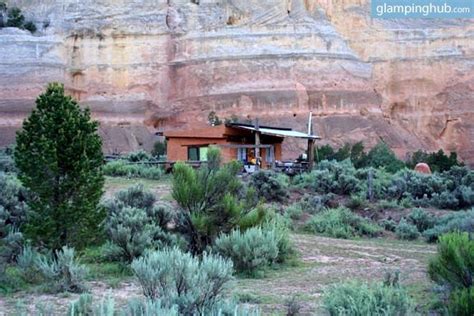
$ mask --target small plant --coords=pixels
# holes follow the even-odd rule
[[[131,164],[124,160],[116,160],[107,163],[103,169],[105,175],[115,177],[140,178],[150,179],[155,180],[161,179],[164,173],[162,168],[150,165],[142,164]]]
[[[317,233],[337,238],[350,238],[358,236],[365,236],[374,237],[382,230],[377,225],[362,217],[353,213],[349,210],[345,208],[338,208],[336,209],[329,209],[313,216],[307,224],[306,227],[310,232]]]
[[[416,209],[415,209],[409,214],[408,218],[417,228],[418,232],[423,232],[431,228],[435,225],[436,220],[434,216],[422,209],[418,208]]]
[[[428,268],[428,272],[432,280],[443,286],[447,286],[451,289],[463,289],[472,287],[474,283],[473,277],[474,273],[474,240],[470,237],[468,233],[458,233],[451,233],[441,236],[439,240],[437,256],[430,261]]]
[[[414,240],[418,238],[420,234],[416,226],[407,222],[406,218],[402,218],[396,228],[395,232],[398,238],[404,240]]]
[[[172,217],[170,210],[164,205],[155,205],[155,198],[151,192],[145,190],[142,185],[137,185],[117,193],[115,199],[107,201],[104,206],[108,214],[105,223],[105,228],[108,238],[108,242],[104,249],[106,257],[115,260],[130,262],[144,253],[146,249],[159,249],[163,247],[176,244],[177,240],[174,235],[170,234],[167,230],[167,224],[171,221]]]
[[[324,305],[330,315],[352,315],[356,316],[375,315],[383,315],[396,316],[411,315],[412,311],[412,303],[404,288],[397,286],[387,286],[382,283],[376,283],[370,284],[353,282],[351,283],[337,285],[330,288],[324,293],[323,297]]]
[[[437,220],[435,225],[431,228],[425,231],[423,235],[427,240],[429,242],[434,242],[443,234],[457,231],[462,232],[474,232],[474,209],[469,211],[460,211],[451,213],[443,216]]]
[[[12,27],[23,28],[24,23],[25,19],[24,16],[19,8],[15,7],[8,9],[8,17],[6,25],[8,27]]]
[[[21,273],[25,281],[29,282],[33,282],[38,279],[38,272],[37,262],[40,256],[29,244],[23,247],[21,254],[17,258],[17,266]]]
[[[215,249],[217,253],[232,260],[237,271],[251,274],[262,268],[271,264],[276,261],[279,253],[278,243],[280,237],[277,235],[275,230],[264,230],[259,227],[249,229],[244,232],[237,230],[232,231],[229,235],[221,235],[215,242]]]
[[[448,310],[450,315],[463,316],[470,316],[474,315],[474,287],[469,287],[471,288],[467,288],[454,291],[450,296],[450,299],[448,305]]]
[[[300,204],[298,203],[296,203],[289,206],[285,209],[285,214],[284,212],[285,217],[287,217],[293,220],[298,220],[303,215],[303,211]]]
[[[224,300],[224,294],[232,278],[232,262],[215,256],[204,253],[201,261],[197,258],[188,253],[184,253],[176,248],[157,251],[152,251],[148,252],[142,257],[134,260],[131,266],[141,285],[145,296],[153,300],[159,298],[165,307],[171,307],[177,305],[180,313],[187,314],[201,314],[219,304]]]
[[[366,200],[363,196],[359,195],[353,195],[355,194],[351,195],[350,199],[346,205],[349,209],[354,210],[358,209],[365,206],[363,205],[366,205]]]
[[[151,153],[153,157],[157,157],[159,158],[162,156],[166,155],[167,145],[166,139],[165,141],[158,141],[154,143],[153,149]]]
[[[37,27],[36,26],[33,22],[29,21],[30,22],[26,22],[23,27],[27,30],[31,32],[31,33],[35,33],[37,31]]]
[[[80,293],[85,291],[85,287],[84,280],[89,270],[85,266],[81,265],[76,262],[74,249],[65,246],[60,250],[55,251],[54,259],[47,256],[40,256],[37,261],[38,270],[45,281],[45,288],[53,293],[64,292],[71,292]]]
[[[296,296],[292,296],[291,298],[286,301],[285,305],[287,310],[286,315],[287,316],[296,316],[300,314],[300,309],[301,311],[302,306],[298,301]]]
[[[267,201],[277,201],[282,202],[288,198],[288,181],[287,176],[278,174],[272,171],[266,170],[260,170],[252,175],[252,184],[256,189],[259,196],[264,198]]]

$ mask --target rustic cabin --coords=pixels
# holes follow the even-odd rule
[[[269,168],[275,165],[276,161],[281,161],[282,157],[282,143],[286,137],[294,137],[308,139],[308,144],[313,144],[315,139],[320,137],[294,131],[289,128],[262,126],[238,123],[224,124],[226,125],[211,126],[204,128],[164,132],[167,142],[167,159],[170,161],[198,161],[202,162],[207,160],[207,151],[209,146],[216,146],[220,148],[224,162],[228,162],[232,160],[237,160],[241,161],[246,165],[258,164],[259,167],[265,168]]]

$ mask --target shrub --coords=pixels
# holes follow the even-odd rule
[[[236,175],[241,166],[237,163],[231,163],[215,169],[205,167],[195,170],[190,166],[178,162],[174,167],[173,176],[172,194],[179,206],[176,223],[177,230],[185,236],[189,244],[189,250],[194,254],[200,254],[221,234],[229,233],[233,228],[246,228],[258,225],[264,220],[265,212],[262,208],[254,208],[252,195],[247,191],[246,197],[242,199],[242,184]]]
[[[379,225],[385,229],[385,230],[395,232],[397,225],[397,224],[394,220],[390,219],[384,219],[379,222]]]
[[[469,287],[471,288],[467,288],[454,291],[450,296],[450,299],[448,305],[448,310],[450,315],[463,316],[470,316],[474,315],[474,287]]]
[[[105,207],[108,213],[105,223],[105,228],[108,238],[108,243],[104,249],[106,257],[115,260],[120,260],[130,262],[144,253],[146,249],[159,249],[165,246],[175,245],[177,241],[176,237],[167,231],[167,225],[171,220],[173,216],[169,210],[165,205],[155,205],[155,199],[152,193],[144,189],[142,185],[137,185],[117,193],[114,200],[106,202]]]
[[[402,161],[398,159],[392,150],[384,143],[380,142],[368,152],[367,157],[367,165],[376,168],[384,167],[388,172],[393,173],[397,172],[398,170],[403,169],[405,165]]]
[[[37,27],[36,26],[33,22],[29,21],[30,22],[27,22],[23,25],[24,29],[25,29],[31,32],[32,34],[36,32],[37,31]]]
[[[151,160],[151,156],[147,152],[143,150],[141,150],[137,151],[128,153],[124,158],[126,158],[124,159],[130,162],[146,162],[150,160]]]
[[[101,139],[97,132],[98,122],[92,122],[89,109],[82,110],[75,100],[64,94],[64,86],[58,83],[49,85],[46,92],[37,98],[36,107],[24,122],[22,130],[17,133],[15,155],[15,161],[19,171],[19,177],[25,187],[34,194],[34,198],[28,202],[33,211],[30,215],[26,231],[33,240],[54,249],[58,249],[65,245],[83,247],[95,241],[100,232],[100,225],[106,214],[98,206],[103,191],[104,179],[102,172],[103,157]]]
[[[372,237],[377,235],[381,229],[377,225],[362,217],[353,213],[349,210],[345,208],[339,208],[335,209],[329,209],[313,216],[306,225],[307,230],[314,233],[319,233],[330,237],[341,238],[349,238],[357,236],[368,236]]]
[[[418,238],[420,234],[416,226],[407,222],[405,218],[402,218],[396,228],[395,232],[398,238],[404,240],[413,240]]]
[[[456,197],[452,192],[444,191],[440,194],[436,194],[438,193],[433,194],[431,204],[439,208],[444,209],[457,209],[459,205],[459,201]]]
[[[157,251],[151,251],[146,253],[143,257],[136,259],[132,262],[132,268],[139,281],[145,296],[150,299],[155,299],[160,298],[165,307],[170,307],[177,304],[180,313],[187,314],[192,314],[196,313],[201,314],[205,311],[211,309],[224,300],[224,293],[229,283],[232,279],[232,262],[204,253],[202,257],[202,261],[188,253],[184,253],[176,248]]]
[[[242,232],[236,229],[227,235],[222,235],[216,239],[214,248],[216,252],[224,257],[231,259],[237,271],[251,274],[262,268],[271,264],[276,261],[279,253],[278,243],[279,239],[275,230],[264,230],[260,227],[255,227]]]
[[[162,168],[150,165],[142,164],[131,164],[123,160],[116,160],[107,163],[103,169],[105,175],[115,177],[140,178],[150,179],[155,180],[162,178],[164,172]]]
[[[295,203],[293,204],[292,204],[285,209],[285,211],[284,215],[289,218],[293,220],[296,220],[300,219],[303,213],[303,211],[300,204],[299,203]]]
[[[342,284],[330,287],[323,295],[323,299],[324,305],[330,315],[351,315],[355,316],[376,315],[391,315],[395,316],[410,315],[412,311],[412,303],[407,293],[402,287],[396,286],[387,286],[382,283],[369,284],[352,282],[353,283]]]
[[[14,161],[13,154],[13,149],[10,147],[5,147],[7,148],[0,149],[0,174],[1,172],[10,173],[16,173],[17,171]],[[0,20],[1,18],[1,12],[0,14]]]
[[[288,198],[288,180],[286,175],[278,174],[272,171],[268,170],[261,170],[252,174],[252,184],[256,189],[259,196],[264,198],[267,201],[273,201],[282,202]]]
[[[363,207],[366,203],[366,199],[360,195],[353,195],[355,194],[351,195],[350,199],[348,202],[346,206],[350,209],[354,210]]]
[[[342,162],[332,161],[323,161],[317,165],[317,168],[310,173],[303,174],[295,177],[294,183],[299,186],[310,188],[319,193],[325,194],[330,193],[345,195],[352,193],[358,193],[361,189],[361,185],[359,181],[356,177],[356,170],[348,159]]]
[[[436,219],[434,216],[422,209],[418,208],[413,210],[412,211],[407,218],[411,221],[410,222],[414,224],[419,232],[423,232],[431,228],[435,225]]]
[[[421,150],[417,151],[418,152],[413,153],[411,159],[407,162],[407,166],[412,169],[419,163],[423,162],[428,164],[433,172],[441,172],[449,170],[454,167],[462,164],[457,160],[457,155],[454,151],[450,153],[449,157],[445,154],[443,150],[440,149],[438,152],[428,153]]]
[[[469,288],[474,285],[473,274],[474,276],[474,240],[470,237],[468,233],[461,233],[457,232],[444,235],[439,238],[438,253],[430,262],[428,268],[428,272],[432,280],[443,286],[447,286],[451,289],[458,289]]]
[[[84,292],[86,288],[85,287],[84,280],[89,270],[85,266],[81,265],[76,262],[74,249],[65,246],[60,250],[55,251],[54,259],[47,256],[40,256],[37,261],[37,267],[42,277],[46,281],[45,288],[54,293],[61,292]]]
[[[474,209],[469,211],[464,211],[454,212],[443,216],[437,220],[435,225],[430,229],[426,230],[422,235],[430,242],[434,242],[443,234],[457,231],[464,232],[474,232]]]
[[[18,180],[12,175],[7,175],[0,171],[0,262],[1,270],[5,269],[7,264],[13,262],[17,256],[21,251],[23,244],[23,234],[19,231],[24,227],[28,208],[26,203],[27,197],[27,193]]]
[[[166,139],[165,141],[159,141],[155,142],[151,153],[153,157],[158,157],[158,158],[164,155],[166,155],[167,145]]]
[[[22,251],[18,257],[17,256],[16,264],[22,275],[25,281],[29,282],[33,282],[38,279],[38,270],[37,263],[40,256],[37,251],[33,249],[29,244],[23,247]]]
[[[8,27],[13,27],[22,28],[24,24],[25,19],[24,16],[19,8],[15,7],[8,9],[8,17],[6,25]]]

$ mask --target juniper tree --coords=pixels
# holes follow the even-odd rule
[[[31,191],[33,199],[28,203],[32,210],[26,229],[27,236],[53,249],[60,249],[64,244],[81,248],[96,239],[100,232],[99,225],[104,220],[105,212],[97,206],[103,192],[104,177],[102,173],[103,155],[101,150],[102,142],[97,132],[98,123],[92,120],[88,109],[81,109],[76,101],[65,95],[63,84],[54,83],[49,85],[45,92],[36,99],[36,107],[24,122],[23,127],[17,134],[15,156],[15,161],[19,170],[19,177],[25,187]]]
[[[177,228],[187,239],[189,243],[189,250],[194,254],[200,254],[222,233],[228,233],[235,228],[247,228],[261,223],[265,215],[263,209],[256,207],[253,197],[255,191],[249,190],[244,194],[243,186],[236,175],[240,167],[239,163],[233,162],[220,167],[218,163],[221,159],[217,148],[210,148],[208,155],[212,157],[213,162],[211,167],[201,167],[198,171],[183,163],[177,163],[173,170],[173,179],[172,194],[179,206],[177,217]]]

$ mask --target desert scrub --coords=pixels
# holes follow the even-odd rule
[[[420,208],[417,208],[412,210],[408,217],[409,221],[414,224],[419,232],[423,232],[431,228],[435,225],[436,221],[436,218],[432,215],[424,210]]]
[[[280,238],[277,234],[276,230],[265,230],[260,227],[255,227],[242,232],[236,229],[227,235],[221,235],[215,242],[214,248],[216,252],[226,258],[231,259],[234,264],[235,269],[240,272],[251,275],[263,268],[275,262],[279,253],[278,243]]]
[[[431,228],[423,232],[423,236],[429,242],[433,242],[437,241],[439,236],[443,234],[457,231],[464,232],[474,232],[474,208],[469,211],[463,211],[453,212],[449,214],[443,216],[437,219],[435,225]]]
[[[350,161],[351,160],[345,160],[341,162],[333,161],[321,161],[317,166],[316,169],[311,172],[296,176],[293,183],[297,186],[311,189],[319,193],[324,194],[331,193],[343,195],[360,192],[362,188],[362,184],[356,177],[356,170]]]
[[[432,280],[441,285],[446,286],[450,289],[458,289],[469,288],[474,285],[473,274],[474,276],[474,241],[468,233],[450,233],[440,237],[438,247],[438,254],[430,262],[428,268],[428,272]]]
[[[470,316],[474,315],[474,287],[469,287],[471,288],[467,288],[454,291],[450,296],[450,299],[448,305],[448,310],[450,315],[463,316]]]
[[[161,167],[158,167],[151,165],[136,163],[132,164],[124,160],[116,160],[107,163],[103,169],[105,175],[115,177],[140,178],[150,179],[155,180],[161,179],[164,173]]]
[[[324,306],[330,315],[351,315],[355,316],[378,315],[387,315],[394,316],[411,315],[412,309],[412,303],[408,295],[404,289],[398,285],[394,286],[388,286],[383,283],[374,283],[370,284],[357,282],[351,282],[353,283],[341,284],[330,287],[323,295],[323,302]]]
[[[150,192],[144,189],[143,185],[135,185],[125,190],[119,191],[112,200],[107,201],[104,206],[107,211],[107,217],[105,223],[105,229],[108,240],[103,249],[106,257],[112,260],[130,262],[134,259],[140,256],[148,249],[159,249],[165,246],[177,245],[178,240],[176,236],[167,231],[167,224],[172,220],[173,216],[168,206],[163,204],[157,204],[154,195]]]
[[[36,260],[37,268],[43,280],[42,284],[45,290],[53,293],[68,292],[80,293],[85,291],[86,287],[84,281],[88,272],[87,268],[76,261],[74,249],[65,246],[60,250],[55,251],[54,257],[43,255]]]
[[[420,234],[416,226],[410,223],[404,218],[402,218],[397,226],[395,230],[395,232],[398,238],[404,240],[414,240],[418,238]]]
[[[224,294],[232,278],[233,267],[231,261],[215,256],[204,253],[201,260],[176,248],[157,251],[149,251],[142,257],[134,260],[131,266],[141,286],[146,297],[153,300],[159,298],[165,307],[171,307],[177,304],[180,314],[204,314],[225,300]]]
[[[376,236],[381,232],[381,228],[377,225],[369,220],[351,212],[350,210],[341,207],[339,208],[326,210],[313,216],[306,225],[306,229],[310,232],[337,238],[350,238],[360,236],[367,236],[372,237]]]
[[[251,181],[257,192],[259,196],[263,198],[269,202],[273,201],[280,202],[285,201],[288,197],[288,193],[289,181],[288,176],[268,170],[260,170],[252,175]]]

